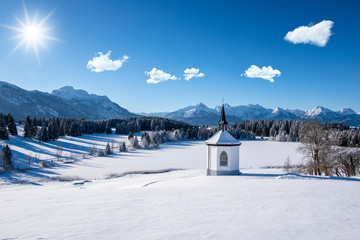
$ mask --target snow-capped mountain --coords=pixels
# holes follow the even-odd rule
[[[140,112],[136,114],[139,114],[137,115],[147,116],[162,117],[163,117],[170,112],[152,112],[150,113]]]
[[[296,108],[294,109],[284,108],[284,110],[289,112],[299,117],[301,117],[307,112]]]
[[[320,116],[328,116],[335,115],[337,114],[333,111],[327,108],[320,106],[318,106],[313,109],[306,111],[305,116],[308,118],[316,118]]]
[[[216,114],[216,111],[213,109],[208,108],[205,104],[201,103],[198,104],[194,106],[189,106],[167,114],[166,113],[165,117],[170,118],[183,118],[202,117],[208,115]]]
[[[280,108],[279,107],[275,109],[265,118],[268,119],[272,120],[279,119],[287,119],[291,120],[298,119],[300,118],[294,114],[290,112],[285,110],[286,109]]]
[[[354,110],[349,107],[347,108],[343,108],[340,110],[336,112],[344,116],[347,115],[357,114]]]
[[[257,104],[255,105],[251,104],[247,105],[231,106],[228,104],[224,104],[227,120],[230,123],[246,120],[274,120],[278,119],[299,120],[317,120],[323,122],[337,122],[346,124],[352,126],[360,126],[360,114],[358,114],[350,108],[345,108],[336,112],[324,107],[319,106],[307,111],[305,111],[298,109],[279,108],[273,109],[267,109]],[[205,104],[201,103],[194,106],[190,106],[165,114],[164,117],[170,118],[191,124],[202,125],[217,125],[217,124],[221,110],[221,106],[217,106],[213,109],[208,107]]]
[[[185,122],[190,124],[199,125],[216,125],[219,120],[219,116],[220,114],[216,109],[212,109],[208,107],[204,104],[200,103],[194,106],[189,106],[178,110],[173,112],[167,113],[164,117],[176,120]],[[238,117],[230,115],[227,115],[227,120],[231,122],[237,122],[242,120],[238,118]]]
[[[101,96],[93,94],[90,94],[83,90],[77,90],[70,86],[66,86],[52,92],[52,95],[59,97],[66,100],[71,103],[75,107],[84,111],[89,119],[95,119],[118,118],[126,118],[136,115],[129,112],[129,111],[121,107],[117,104],[113,102],[106,96]]]
[[[247,105],[231,106],[229,104],[225,104],[224,106],[227,115],[231,115],[246,120],[253,120],[262,119],[264,118],[274,110],[271,109],[267,109],[257,104],[255,105],[251,104]],[[215,109],[219,115],[221,112],[221,107],[223,106],[216,106]]]
[[[10,112],[16,119],[23,119],[28,115],[39,118],[60,117],[72,117],[90,119],[123,118],[134,116],[136,115],[112,102],[105,96],[98,96],[93,94],[89,94],[83,90],[76,90],[71,87],[64,87],[56,90],[51,94],[39,91],[28,91],[9,83],[0,81],[0,112],[6,113]]]

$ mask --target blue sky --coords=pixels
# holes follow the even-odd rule
[[[67,0],[38,1],[24,1],[31,20],[37,11],[39,20],[55,9],[54,14],[46,21],[45,25],[52,28],[46,33],[62,42],[47,40],[43,41],[48,49],[39,46],[40,65],[32,48],[26,54],[26,47],[22,47],[10,56],[8,55],[20,41],[11,39],[17,32],[5,27],[0,27],[0,80],[9,82],[30,90],[39,90],[48,92],[66,85],[100,95],[107,95],[110,99],[133,112],[172,111],[182,107],[202,102],[211,107],[221,104],[222,96],[229,105],[258,104],[270,108],[282,107],[308,109],[318,106],[323,106],[335,110],[345,107],[350,107],[360,113],[359,91],[360,87],[360,36],[358,12],[360,5],[357,1],[285,1],[104,1]],[[327,19],[333,22],[331,29],[332,34],[328,39],[326,46],[321,47],[313,44],[297,44],[283,40],[286,34],[301,26],[313,26]],[[19,26],[14,16],[25,20],[22,0],[0,0],[0,25]],[[115,61],[129,55],[129,57],[117,70],[91,71],[86,64],[99,52],[105,54],[111,50],[110,59]],[[259,78],[247,78],[245,72],[253,64],[260,68],[269,66],[281,72],[280,76],[273,77],[274,82]],[[147,82],[153,67],[178,79],[160,82],[156,84]],[[185,80],[184,69],[197,68],[204,76]]]

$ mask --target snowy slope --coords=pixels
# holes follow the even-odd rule
[[[1,212],[0,224],[2,228],[0,238],[23,239],[185,239],[309,239],[356,239],[359,233],[358,224],[360,220],[359,189],[359,182],[349,181],[295,179],[253,174],[238,176],[206,177],[203,170],[187,170],[160,174],[130,175],[120,178],[96,180],[79,185],[67,182],[40,183],[43,185],[2,185],[0,198]],[[149,164],[153,161],[149,158]]]
[[[231,176],[209,177],[205,176],[206,157],[206,148],[203,141],[196,141],[162,144],[158,150],[139,150],[113,154],[106,157],[81,157],[89,151],[90,144],[102,149],[107,142],[127,140],[125,135],[93,134],[80,137],[64,137],[55,142],[40,143],[32,140],[21,141],[20,137],[10,136],[9,143],[20,161],[27,154],[41,154],[42,159],[54,158],[57,145],[62,145],[65,157],[73,153],[78,160],[71,164],[60,164],[55,167],[34,170],[16,174],[1,174],[0,194],[1,226],[0,239],[193,239],[352,239],[356,239],[359,233],[360,209],[358,202],[360,194],[359,181],[331,180],[327,178],[309,178],[296,175],[284,175],[281,169],[263,169],[258,167],[282,165],[288,156],[292,163],[299,163],[303,157],[295,150],[299,144],[264,141],[242,141],[240,160],[241,176]],[[159,174],[133,174],[118,178],[108,178],[109,174],[135,170],[163,169],[164,168],[181,168],[188,169]],[[49,176],[66,179],[76,176],[91,181],[50,182],[46,181]],[[13,180],[17,178],[29,184],[5,184],[4,179]]]

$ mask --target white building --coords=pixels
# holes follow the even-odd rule
[[[226,130],[226,125],[228,124],[225,118],[225,114],[224,105],[222,107],[221,117],[219,123],[220,130],[212,137],[205,142],[207,146],[207,175],[211,176],[214,175],[240,175],[239,166],[239,160],[240,148],[241,142],[237,140],[230,134]]]

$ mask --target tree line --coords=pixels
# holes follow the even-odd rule
[[[306,134],[306,130],[309,126],[308,127],[308,123],[313,121],[305,120],[256,120],[252,121],[245,121],[233,124],[229,126],[230,130],[231,128],[238,129],[248,131],[253,133],[257,136],[269,137],[271,140],[287,142],[294,142],[301,141]],[[352,128],[348,126],[341,123],[318,123],[321,128],[329,133],[329,140],[334,145],[341,147],[360,147],[360,128]]]

